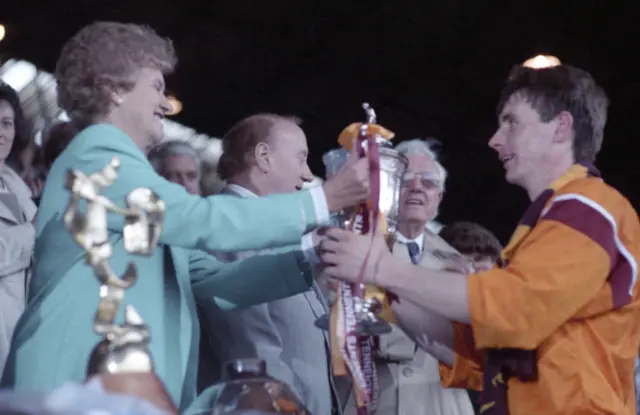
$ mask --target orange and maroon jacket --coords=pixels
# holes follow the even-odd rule
[[[584,166],[576,165],[552,186],[554,190],[544,203],[539,217],[527,229],[520,226],[505,251],[505,266],[470,276],[467,288],[472,326],[454,323],[456,360],[453,368],[439,365],[443,386],[483,389],[486,397],[496,390],[505,390],[507,411],[511,415],[544,414],[548,415],[597,414],[635,415],[634,366],[640,343],[640,299],[637,281],[640,252],[640,224],[637,213],[624,197],[597,177],[588,177]],[[533,356],[535,368],[529,379],[502,366],[493,374],[496,368],[488,366],[496,355],[513,353]],[[502,402],[486,399],[481,409],[488,414],[496,411]]]

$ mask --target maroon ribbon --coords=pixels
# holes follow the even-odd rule
[[[361,234],[371,233],[371,244],[363,262],[359,275],[355,284],[349,284],[354,296],[363,301],[364,291],[362,285],[378,225],[378,217],[380,198],[380,161],[379,148],[374,135],[368,134],[362,127],[356,143],[359,158],[367,157],[369,162],[369,179],[371,192],[370,207],[365,202],[360,205],[354,221],[362,220],[362,225],[359,230]],[[374,338],[367,336],[357,336],[359,363],[366,386],[365,392],[367,399],[366,406],[357,408],[358,415],[368,415],[374,412],[377,405],[378,380],[373,358]],[[366,141],[367,149],[362,146]]]

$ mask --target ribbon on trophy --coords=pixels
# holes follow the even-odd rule
[[[362,285],[364,273],[369,257],[367,252],[357,283],[342,282],[338,283],[336,301],[332,308],[329,320],[333,370],[336,376],[351,375],[358,415],[368,415],[374,413],[377,407],[378,381],[373,358],[373,354],[375,346],[373,333],[359,327],[362,322],[359,318],[365,304],[374,304],[375,310],[369,310],[389,322],[395,322],[386,292],[378,287]],[[338,141],[343,148],[350,150],[354,142],[360,158],[368,157],[370,173],[371,199],[359,205],[349,222],[348,229],[359,234],[371,234],[373,239],[379,227],[386,235],[388,226],[385,216],[380,211],[380,150],[378,140],[390,141],[394,137],[394,133],[375,123],[376,118],[372,108],[366,102],[363,107],[367,113],[367,122],[351,124],[340,133]]]

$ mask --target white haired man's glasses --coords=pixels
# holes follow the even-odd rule
[[[441,180],[437,175],[430,172],[423,172],[419,173],[409,172],[405,172],[402,178],[402,186],[409,186],[415,182],[417,177],[422,186],[427,189],[440,188],[441,186]]]

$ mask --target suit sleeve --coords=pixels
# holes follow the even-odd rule
[[[448,363],[453,363],[454,353],[454,334],[451,321],[433,311],[417,305],[405,299],[401,299],[392,303],[392,309],[398,323],[399,328],[415,342],[419,347],[439,360]]]
[[[450,388],[464,388],[476,390],[482,390],[482,367],[484,356],[476,349],[474,345],[470,326],[452,321],[430,310],[416,305],[402,298],[399,302],[394,302],[392,307],[400,326],[416,344],[439,361],[439,369],[442,386]]]
[[[303,261],[301,251],[277,252],[270,252],[231,262],[220,262],[213,256],[199,251],[195,251],[190,254],[190,273],[193,291],[198,303],[203,304],[212,301],[222,310],[229,310],[250,307],[254,305],[272,301],[291,296],[309,289],[313,280],[312,274]],[[247,287],[261,287],[261,289],[254,289],[248,290]]]
[[[165,205],[164,227],[160,237],[160,243],[207,251],[225,251],[229,252],[298,244],[304,232],[321,224],[329,218],[322,188],[258,198],[241,198],[224,195],[213,195],[205,198],[188,194],[182,186],[168,182],[154,171],[142,152],[131,144],[121,144],[131,140],[116,129],[105,127],[100,132],[110,138],[98,137],[92,144],[90,139],[84,141],[89,148],[84,148],[79,156],[87,168],[103,167],[115,156],[119,157],[121,165],[118,178],[113,185],[106,188],[103,194],[124,208],[126,195],[135,188],[146,187],[157,193]],[[109,229],[115,232],[121,232],[124,224],[122,216],[109,215]]]
[[[611,285],[614,303],[617,295],[620,299],[619,305],[628,302],[637,270],[634,260],[619,240],[616,221],[613,215],[593,199],[581,194],[562,194],[554,197],[537,224],[526,237],[506,268],[493,270],[470,276],[468,288],[469,304],[475,344],[476,348],[510,348],[534,350],[550,335],[592,301],[606,282]],[[611,308],[611,297],[598,300],[604,311]]]

